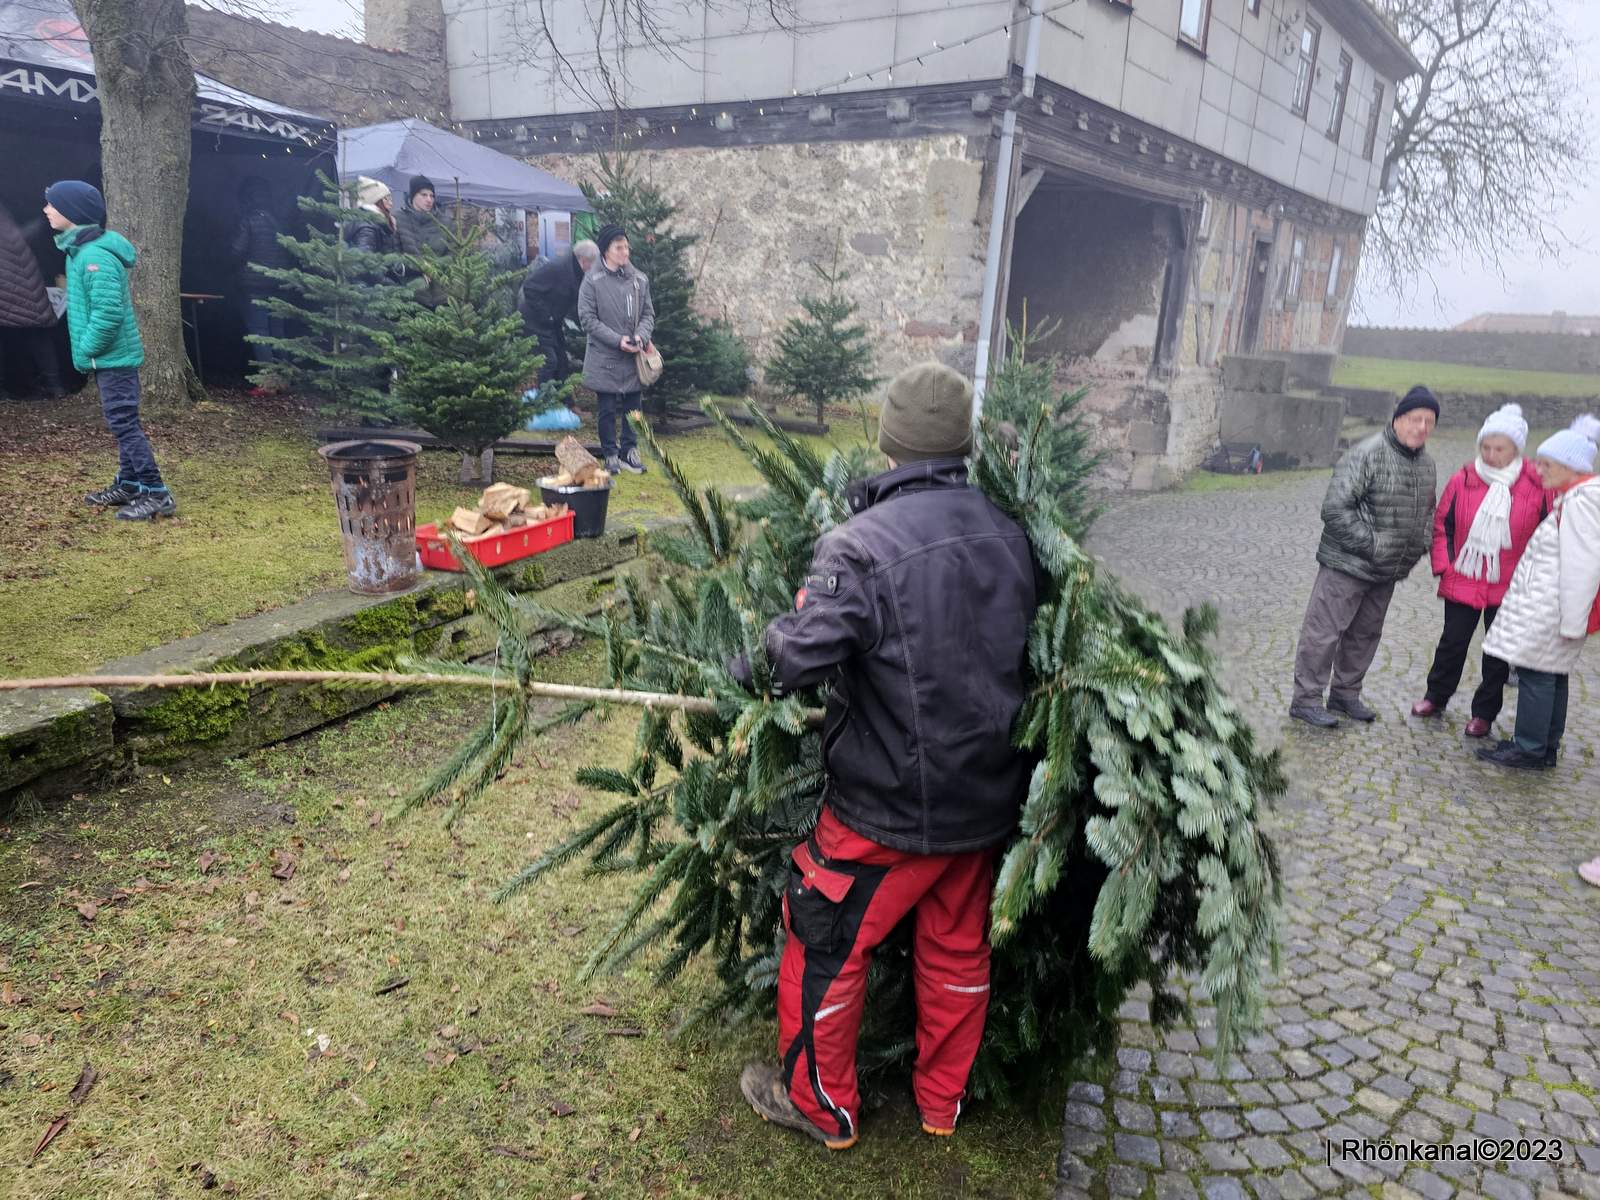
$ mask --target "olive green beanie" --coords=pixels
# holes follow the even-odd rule
[[[880,414],[879,448],[899,464],[967,456],[972,450],[972,388],[964,376],[949,367],[934,361],[905,369],[890,384]]]

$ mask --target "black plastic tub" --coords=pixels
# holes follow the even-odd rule
[[[551,486],[543,479],[538,483],[542,501],[547,505],[566,504],[574,516],[573,537],[578,538],[596,538],[604,534],[610,492],[612,486],[609,481],[604,488],[560,487]]]

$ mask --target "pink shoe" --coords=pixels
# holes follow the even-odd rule
[[[1470,738],[1484,738],[1489,736],[1491,729],[1491,723],[1481,718],[1471,718],[1465,728],[1465,735]]]
[[[1593,886],[1600,887],[1600,855],[1588,862],[1581,865],[1577,869],[1578,873],[1583,880]]]

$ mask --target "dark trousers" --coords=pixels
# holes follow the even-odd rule
[[[566,343],[564,321],[539,317],[530,322],[530,332],[537,342],[539,352],[545,359],[539,370],[541,386],[559,383],[567,378],[571,371],[571,361]]]
[[[1547,757],[1558,752],[1565,730],[1568,704],[1569,676],[1537,671],[1524,667],[1519,669],[1519,686],[1514,743],[1524,753],[1538,757]]]
[[[1330,696],[1351,701],[1359,697],[1364,678],[1376,654],[1395,583],[1370,583],[1324,566],[1319,569],[1307,607],[1295,659],[1293,706],[1320,706],[1332,673]]]
[[[1459,687],[1471,641],[1481,617],[1485,631],[1491,628],[1499,609],[1496,605],[1482,610],[1446,600],[1444,626],[1428,678],[1426,698],[1442,710]],[[1503,708],[1503,694],[1510,672],[1509,663],[1485,654],[1482,658],[1481,681],[1473,696],[1471,715],[1493,723]]]
[[[164,487],[151,446],[142,428],[139,415],[140,397],[140,382],[137,367],[96,370],[95,377],[101,399],[104,418],[109,429],[117,439],[119,455],[119,479],[152,488]]]
[[[25,349],[32,364],[35,383],[40,391],[48,395],[58,395],[63,392],[53,329],[41,327],[20,328],[0,329],[0,393],[5,393],[6,371],[6,344],[8,339]]]
[[[597,392],[598,406],[598,432],[604,458],[619,455],[617,425],[620,413],[639,411],[641,393],[636,391],[627,393]],[[620,443],[620,453],[625,454],[636,447],[636,435],[632,426],[624,418],[621,422]]]
[[[251,335],[284,338],[285,330],[283,319],[255,302],[268,297],[246,293],[243,308],[243,318],[247,334]],[[276,361],[276,353],[272,347],[247,341],[249,356],[255,363],[266,365]]]

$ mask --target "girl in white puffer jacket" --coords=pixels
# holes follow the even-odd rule
[[[1517,666],[1520,678],[1515,738],[1479,752],[1479,757],[1503,767],[1539,770],[1554,767],[1565,727],[1569,677],[1591,632],[1600,624],[1596,595],[1600,590],[1600,477],[1594,475],[1600,420],[1588,414],[1540,445],[1535,461],[1546,487],[1556,494],[1550,514],[1535,533],[1516,570],[1496,622],[1484,642],[1483,652]],[[1584,867],[1594,869],[1594,882],[1600,885],[1600,861]]]

